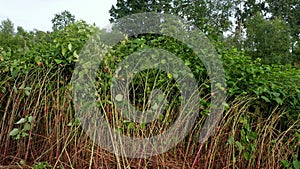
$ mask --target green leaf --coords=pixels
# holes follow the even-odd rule
[[[20,162],[18,162],[22,165],[25,165],[26,164],[24,160],[20,160]]]
[[[67,49],[63,47],[62,46],[62,50],[61,51],[63,56],[65,56],[65,55],[67,51]]]
[[[72,51],[72,44],[70,43],[69,42],[68,47],[69,51]]]
[[[30,135],[29,134],[25,132],[22,132],[22,137],[26,137]]]
[[[129,130],[134,128],[135,125],[132,121],[130,124],[129,122],[128,128]]]
[[[239,151],[241,152],[244,148],[240,142],[236,141],[235,140],[235,144]]]
[[[290,166],[289,162],[285,160],[281,160],[281,162],[283,166],[283,167],[288,168]]]
[[[66,125],[69,127],[70,127],[74,124],[71,122],[70,122]]]
[[[280,95],[280,93],[272,92],[272,93],[275,97],[279,97]]]
[[[32,121],[32,116],[28,116],[28,118],[27,118],[29,123],[33,122]]]
[[[230,136],[227,142],[229,145],[233,145],[232,144],[234,141],[234,137],[232,136]]]
[[[74,123],[76,124],[74,125],[78,125],[76,126],[80,125],[80,119],[78,118],[76,118]]]
[[[280,98],[275,98],[274,100],[280,105],[282,105],[283,104],[283,100]]]
[[[251,157],[249,152],[246,152],[245,151],[244,156],[246,160],[250,160],[250,156]]]
[[[300,164],[298,160],[293,160],[293,165],[295,169],[300,169]]]
[[[172,79],[172,74],[168,73],[167,74],[168,78],[171,79]]]
[[[19,70],[13,70],[11,73],[12,76],[14,77],[18,76]]]
[[[30,123],[25,123],[24,128],[23,126],[23,130],[28,131],[29,131],[31,127]]]
[[[141,126],[142,129],[145,129],[146,127],[146,123],[142,123]]]
[[[260,97],[267,102],[271,102],[267,97],[263,96]]]
[[[54,59],[57,64],[59,64],[63,62],[63,60],[58,59]]]
[[[187,66],[191,65],[190,61],[186,60],[185,63],[186,67]]]
[[[79,57],[79,56],[75,50],[73,53],[74,58],[78,59]]]
[[[26,90],[24,92],[26,96],[29,96],[30,95],[30,91]]]
[[[14,128],[9,134],[11,136],[17,136],[15,135],[19,134],[20,130],[18,128]]]
[[[163,113],[162,115],[161,113],[158,118],[158,119],[160,122],[163,121],[164,117]]]
[[[17,122],[14,124],[21,124],[27,122],[27,119],[26,118],[22,118]]]
[[[6,88],[1,86],[0,87],[0,92],[5,93],[6,92]]]
[[[24,90],[31,90],[31,87],[25,87]]]

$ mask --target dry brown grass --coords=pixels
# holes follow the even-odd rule
[[[75,123],[74,110],[72,106],[71,92],[65,84],[64,79],[56,73],[55,76],[45,71],[36,71],[28,75],[28,77],[21,77],[14,81],[6,80],[6,92],[1,94],[0,103],[0,118],[1,122],[0,145],[0,168],[30,168],[41,162],[48,162],[52,167],[67,168],[135,168],[139,169],[146,168],[254,168],[282,168],[281,164],[281,160],[290,160],[296,153],[299,143],[294,133],[299,130],[299,121],[290,125],[288,129],[280,130],[276,127],[280,121],[284,110],[278,107],[270,108],[271,115],[264,117],[260,116],[265,112],[250,112],[249,109],[253,99],[246,97],[237,99],[229,103],[229,109],[224,112],[224,115],[213,136],[209,138],[207,142],[201,144],[197,142],[201,126],[205,118],[203,117],[198,119],[198,123],[186,138],[179,144],[168,152],[145,159],[135,159],[122,157],[112,154],[98,146],[87,136],[80,126]],[[31,114],[34,118],[28,136],[15,141],[9,134],[12,129],[20,126],[13,123],[26,116]],[[239,151],[236,144],[227,142],[230,138],[241,143],[245,137],[241,132],[245,127],[246,123],[250,126],[251,131],[257,133],[257,138],[244,145],[244,149]],[[250,144],[255,147],[248,160],[245,159],[244,155],[247,149]],[[32,86],[29,97],[25,95],[21,85]],[[158,130],[157,126],[150,126],[149,129]],[[247,119],[248,123],[242,122],[243,119]],[[113,116],[115,112],[111,112]]]

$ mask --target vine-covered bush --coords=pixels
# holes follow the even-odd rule
[[[279,106],[289,112],[286,117],[290,120],[294,120],[299,119],[299,114],[300,106],[299,102],[300,98],[299,86],[300,82],[300,70],[290,65],[263,65],[260,59],[253,60],[242,52],[234,48],[226,48],[221,44],[215,44],[217,50],[221,58],[225,70],[227,83],[228,101],[238,97],[246,95],[255,97],[256,99],[252,110],[257,112],[264,111],[269,111],[271,107]],[[21,74],[26,74],[32,69],[40,69],[50,67],[65,67],[64,72],[66,79],[70,80],[74,66],[78,59],[81,50],[90,37],[98,30],[95,26],[89,25],[83,21],[79,21],[69,25],[63,29],[47,33],[38,31],[30,32],[27,36],[32,38],[23,38],[27,42],[14,45],[19,45],[19,49],[13,51],[9,48],[0,47],[0,69],[2,77],[7,76],[15,77]],[[129,38],[111,48],[104,58],[100,68],[99,82],[97,82],[97,87],[106,92],[103,97],[107,95],[109,91],[110,80],[113,76],[119,63],[129,55],[137,51],[147,48],[159,48],[170,52],[182,59],[186,65],[190,68],[197,80],[199,86],[201,86],[200,92],[201,97],[207,97],[210,93],[210,85],[206,70],[203,64],[196,54],[189,48],[179,41],[169,37],[154,35],[141,35],[136,38]],[[158,72],[153,69],[150,73],[146,71],[142,72],[135,79],[135,87],[141,87],[140,83],[144,78],[148,77],[148,82],[153,83],[159,81],[157,84],[162,90],[168,84],[176,85],[172,76],[166,72]],[[209,97],[205,101],[201,100],[205,107],[209,106]],[[155,86],[148,86],[147,96],[151,93],[151,89]],[[176,95],[175,90],[169,93]],[[143,85],[140,91],[145,89]],[[20,36],[16,36],[13,38],[20,38]]]
[[[251,58],[244,55],[243,52],[238,51],[235,49],[229,49],[222,52],[223,63],[224,67],[227,74],[227,80],[229,95],[231,97],[236,97],[240,95],[249,95],[253,96],[257,98],[256,106],[260,107],[262,111],[266,111],[270,110],[270,107],[275,107],[278,105],[283,108],[286,108],[289,113],[290,120],[295,119],[293,120],[299,119],[300,103],[300,86],[296,84],[300,84],[300,69],[293,67],[290,65],[268,65],[262,64],[261,60],[257,59],[253,61]]]
[[[267,116],[271,114],[271,108],[276,106],[288,112],[283,118],[286,118],[284,126],[288,126],[288,124],[299,119],[300,103],[300,86],[296,84],[300,84],[300,70],[290,65],[266,65],[262,63],[261,59],[257,59],[253,61],[251,57],[246,56],[243,52],[233,48],[226,48],[221,44],[216,44],[216,49],[218,52],[222,61],[226,75],[228,97],[227,102],[231,101],[239,97],[248,96],[254,97],[253,103],[250,107],[251,111],[260,114],[261,111],[266,113],[261,116]],[[190,68],[198,82],[198,85],[202,87],[201,96],[204,97],[210,94],[210,85],[205,67],[201,61],[192,50],[180,42],[168,37],[153,35],[147,35],[132,39],[128,39],[113,48],[108,55],[104,59],[106,64],[101,66],[100,70],[109,70],[110,74],[104,73],[108,79],[113,77],[119,63],[129,55],[137,51],[147,48],[158,48],[166,50],[174,54],[183,60],[186,66]],[[152,71],[152,74],[148,72],[139,73],[139,78],[135,79],[137,84],[135,86],[140,85],[140,82],[147,77],[147,82],[154,82],[157,78],[157,72]],[[167,73],[162,72],[158,75],[163,80],[159,81],[165,84],[167,80],[173,79],[171,75],[169,79]],[[206,108],[209,106],[208,101],[205,101]],[[110,83],[107,83],[106,89],[108,89]],[[104,80],[105,82],[110,82],[110,80]],[[149,90],[147,94],[151,94]],[[104,77],[98,78],[103,79]]]
[[[13,50],[9,48],[5,48],[0,46],[0,68],[1,72],[14,77],[20,74],[27,74],[30,69],[37,69],[40,67],[67,67],[66,71],[67,74],[71,74],[81,49],[89,38],[98,28],[95,26],[87,24],[85,21],[77,21],[77,22],[70,24],[66,27],[62,29],[52,32],[33,31],[24,37],[22,38],[26,39],[26,45],[19,45],[17,50]],[[18,36],[14,36],[16,40],[21,38]]]

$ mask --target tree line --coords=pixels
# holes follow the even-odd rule
[[[156,12],[176,15],[186,19],[189,22],[196,26],[205,33],[213,41],[222,42],[227,46],[234,47],[252,57],[253,59],[260,58],[267,64],[286,64],[288,63],[298,65],[300,61],[300,0],[277,0],[279,1],[265,0],[232,1],[226,0],[150,0],[145,1],[133,0],[117,0],[117,3],[110,8],[109,12],[111,17],[110,22],[114,23],[120,18],[131,14],[143,12]],[[20,25],[15,32],[14,25],[12,21],[8,19],[2,21],[0,25],[0,46],[6,50],[13,51],[19,46],[28,47],[28,43],[29,39],[36,39],[50,35],[51,31],[45,32],[37,30],[29,31],[25,31]],[[61,13],[56,15],[52,20],[53,25],[52,29],[52,33],[63,29],[68,25],[75,22],[75,16],[66,10]]]
[[[199,28],[209,36],[213,41],[223,41],[227,45],[236,47],[237,49],[245,51],[246,54],[255,58],[262,58],[265,64],[282,64],[299,62],[300,58],[300,0],[280,0],[276,1],[270,0],[250,0],[246,1],[214,0],[151,0],[144,1],[134,0],[118,0],[116,4],[111,7],[110,11],[110,21],[114,22],[121,17],[131,14],[142,12],[155,12],[173,14],[184,18]],[[225,32],[230,35],[224,36]]]

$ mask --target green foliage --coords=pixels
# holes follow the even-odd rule
[[[290,162],[285,160],[281,160],[281,163],[284,168],[295,169],[300,169],[300,162],[295,158]]]
[[[240,131],[240,138],[241,136],[240,142],[238,141],[235,142],[237,146],[238,147],[240,152],[243,150],[244,150],[243,152],[244,158],[247,160],[249,160],[254,157],[251,157],[251,156],[254,152],[256,148],[256,141],[258,137],[258,134],[251,129],[249,120],[250,120],[249,116],[245,116],[247,117],[241,117],[239,122],[243,125],[243,127]],[[237,144],[238,143],[240,144]]]
[[[167,1],[137,1],[119,0],[116,5],[111,8],[110,13],[111,17],[110,21],[113,22],[124,16],[140,12],[160,12],[174,14],[186,19],[208,35],[210,39],[219,41],[222,37],[224,33],[234,26],[230,21],[229,17],[234,17],[236,20],[236,27],[234,33],[233,38],[231,43],[240,50],[243,49],[248,53],[246,54],[252,56],[255,58],[262,58],[264,63],[271,64],[284,64],[288,63],[299,62],[299,49],[297,46],[299,39],[299,11],[300,6],[299,1],[295,0],[281,1],[260,1],[250,0],[245,2],[243,1],[238,1],[232,2],[227,0],[217,1],[208,1],[204,0],[196,1],[183,0]],[[243,31],[247,29],[247,33]]]
[[[27,133],[29,132],[31,128],[32,118],[34,117],[30,116],[26,116],[25,118],[22,118],[14,124],[19,125],[19,127],[17,128],[15,128],[11,131],[10,131],[9,135],[15,139],[18,140],[24,137],[26,137],[30,134]]]
[[[75,22],[75,16],[70,13],[70,12],[66,10],[64,11],[59,14],[55,14],[55,16],[52,20],[53,27],[52,25],[53,32],[54,31],[60,30],[65,28],[70,24]]]
[[[300,87],[294,84],[300,84],[300,70],[292,67],[291,65],[271,65],[263,64],[261,59],[252,60],[252,58],[247,56],[242,52],[234,48],[227,49],[221,44],[216,46],[221,56],[227,79],[229,101],[241,96],[252,96],[255,98],[249,110],[258,115],[261,112],[265,112],[262,116],[267,117],[270,113],[270,107],[275,107],[278,105],[289,112],[281,118],[286,119],[280,124],[283,128],[287,127],[289,123],[293,123],[299,119],[299,114],[297,113],[300,109]],[[122,42],[111,50],[109,54],[104,57],[104,60],[99,69],[105,72],[100,72],[99,79],[104,81],[97,83],[100,95],[109,96],[109,85],[113,75],[112,73],[116,71],[117,65],[129,55],[140,50],[153,47],[163,49],[171,52],[183,60],[193,73],[201,89],[201,96],[204,97],[210,94],[208,79],[205,67],[199,58],[186,46],[180,42],[168,37],[148,35],[137,38],[128,39]],[[166,90],[172,97],[177,96],[178,91],[171,91],[171,89],[166,89],[166,85],[170,85],[176,88],[175,84],[172,80],[174,75],[152,70],[140,72],[134,79],[131,91],[139,94],[134,97],[142,99],[132,100],[138,107],[145,107],[143,98],[148,98],[152,90],[156,88]],[[204,104],[204,111],[209,105]],[[169,77],[171,81],[167,81],[165,77]],[[178,99],[177,104],[181,102]]]
[[[0,95],[0,105],[5,114],[14,117],[17,111],[19,119],[15,123],[12,119],[8,134],[1,133],[0,143],[5,142],[5,134],[19,143],[27,138],[31,130],[35,130],[34,137],[42,134],[39,129],[48,133],[58,132],[52,137],[45,136],[45,145],[51,144],[51,151],[41,152],[47,154],[57,152],[57,156],[66,156],[70,162],[69,153],[74,157],[83,152],[86,148],[74,150],[75,155],[69,151],[72,146],[83,142],[81,133],[79,137],[72,132],[80,126],[80,119],[67,119],[68,116],[73,117],[74,113],[71,104],[70,92],[73,88],[69,81],[75,64],[78,60],[78,55],[85,44],[94,33],[99,31],[94,25],[90,25],[83,21],[61,23],[64,27],[58,27],[52,32],[46,32],[35,30],[28,32],[21,27],[17,27],[17,33],[0,33]],[[286,60],[288,53],[288,27],[281,19],[267,20],[260,16],[254,16],[248,22],[248,48],[247,54],[254,54],[264,58],[264,63],[260,58],[254,59],[248,56],[242,51],[235,48],[227,48],[219,41],[214,42],[223,64],[226,74],[228,96],[227,101],[232,102],[242,98],[253,98],[246,108],[237,108],[232,104],[227,104],[226,112],[234,112],[245,111],[245,114],[229,114],[233,117],[225,117],[238,119],[236,123],[238,130],[234,126],[232,130],[236,134],[229,137],[227,141],[239,155],[242,159],[249,162],[254,161],[266,152],[260,154],[255,150],[267,142],[272,149],[272,153],[282,152],[297,153],[300,137],[298,132],[289,134],[290,129],[299,127],[300,93],[300,70],[290,65],[264,64],[266,60],[270,63],[278,63]],[[199,85],[200,101],[199,114],[205,117],[209,114],[211,92],[209,79],[204,65],[195,53],[187,46],[178,40],[165,36],[148,34],[135,37],[129,37],[111,48],[100,46],[107,51],[99,68],[95,84],[97,91],[95,95],[102,112],[110,113],[110,117],[118,118],[119,114],[113,110],[113,104],[110,91],[113,77],[115,77],[119,64],[131,54],[150,48],[159,48],[170,52],[177,56],[190,68]],[[182,100],[178,86],[174,80],[181,75],[185,77],[192,75],[179,68],[177,73],[172,73],[151,69],[138,72],[130,84],[130,100],[136,108],[145,112],[150,109],[157,110],[161,108],[160,103],[164,101],[164,111],[157,119],[157,123],[152,126],[143,122],[139,124],[124,120],[114,126],[119,132],[129,134],[141,132],[144,137],[146,129],[151,127],[151,134],[158,134],[175,120]],[[199,25],[212,36],[219,36],[223,30],[227,29],[229,12],[223,15],[217,24],[201,25],[208,20],[213,23],[212,18],[218,18],[218,12],[209,13],[213,11],[222,11],[221,7],[229,7],[228,1],[221,1],[214,6],[211,2],[207,4],[212,7],[208,9],[203,8],[204,1],[196,1],[197,8],[188,8],[182,16],[191,16],[188,20]],[[280,112],[272,125],[261,128],[265,135],[271,127],[270,139],[279,138],[273,142],[279,145],[274,148],[268,137],[258,132],[256,128],[260,123],[255,117],[267,120],[263,124],[273,123],[268,121],[273,115],[273,107],[277,107]],[[287,168],[299,168],[299,162],[295,153],[290,157],[282,157],[281,153],[277,164]],[[35,111],[42,121],[34,124],[32,120],[33,115],[25,115],[21,108],[24,102],[34,104]],[[170,25],[164,25],[160,28],[166,32],[177,33],[171,31],[176,28],[180,30],[182,25],[174,23]],[[33,168],[51,168],[52,166],[46,162],[34,163]],[[229,119],[220,135],[224,136],[232,126]],[[41,146],[44,138],[28,138],[24,141],[32,141]],[[174,1],[174,5],[188,7],[188,1]],[[146,6],[145,2],[136,1],[133,7],[138,8],[139,4],[145,5],[150,12],[152,5]],[[190,142],[184,143],[193,151],[198,147]],[[168,59],[161,59],[160,64],[171,66]],[[117,95],[115,99],[121,103],[124,99],[124,95]],[[287,147],[277,150],[285,142],[291,143],[291,147]],[[4,124],[9,124],[8,116],[3,116]],[[92,59],[84,66],[88,67],[95,63]],[[16,87],[20,80],[25,79],[20,88]],[[153,94],[153,90],[161,90],[165,93],[159,93]],[[147,99],[154,95],[151,105]],[[208,158],[214,157],[216,151],[212,150],[212,156]],[[157,57],[154,52],[149,58]],[[66,137],[58,138],[64,132]],[[30,152],[33,145],[28,143]],[[215,146],[213,142],[209,142],[211,147]],[[20,146],[15,149],[23,148],[27,146]],[[164,126],[159,129],[158,124]],[[220,140],[227,140],[223,136]],[[21,104],[16,106],[21,99]],[[185,9],[173,9],[180,11]],[[197,125],[201,125],[201,119]],[[65,139],[65,143],[59,141]],[[103,30],[102,35],[106,36]],[[242,104],[243,100],[237,103]],[[157,5],[157,10],[161,8]],[[147,59],[142,61],[147,63]],[[40,126],[37,130],[36,125]],[[189,140],[193,140],[192,136]]]
[[[286,23],[278,18],[271,20],[265,20],[261,14],[258,13],[252,17],[246,24],[247,30],[247,39],[245,43],[245,49],[247,53],[255,58],[262,58],[264,63],[270,64],[274,63],[279,64],[289,63],[291,59],[289,51],[290,47],[290,35],[289,28]]]
[[[22,27],[18,27],[18,31],[16,35],[11,35],[10,39],[6,39],[2,41],[2,45],[0,42],[0,72],[4,72],[9,74],[11,76],[15,77],[20,74],[27,74],[29,70],[33,68],[40,69],[44,67],[66,67],[65,73],[70,75],[78,58],[80,51],[85,43],[89,38],[97,29],[96,27],[88,24],[84,21],[78,21],[73,23],[69,23],[64,29],[57,30],[53,32],[46,32],[35,30],[30,32],[26,32]],[[1,39],[1,33],[0,35],[0,41]]]
[[[292,37],[291,42],[292,40],[291,44],[293,45],[298,42],[299,42],[300,28],[299,19],[300,21],[300,1],[298,0],[280,0],[274,1],[270,0],[266,0],[266,1],[269,5],[269,11],[272,15],[272,18],[279,18],[286,22],[290,28],[290,36]],[[292,52],[294,52],[293,48],[291,45]]]
[[[42,169],[53,168],[53,166],[52,166],[47,162],[39,162],[35,164],[34,163],[33,169]]]
[[[68,25],[64,30],[60,30],[52,33],[53,43],[51,44],[53,48],[54,49],[49,49],[53,51],[53,55],[50,57],[50,63],[55,63],[53,64],[59,65],[66,66],[69,72],[69,73],[73,70],[75,63],[77,60],[79,56],[80,51],[85,43],[89,39],[92,34],[94,34],[97,29],[95,26],[92,26],[88,24],[84,21],[78,21],[76,22]]]
[[[188,1],[181,1],[179,0],[174,2],[175,6],[176,14],[184,18],[185,18],[193,24],[197,26],[200,30],[208,35],[208,37],[214,40],[219,40],[223,36],[223,32],[226,32],[230,28],[231,24],[229,18],[231,17],[232,13],[231,9],[233,5],[231,1],[225,0],[216,0],[210,1],[204,0],[192,1],[186,0]]]
[[[295,112],[299,112],[300,105],[299,90],[300,92],[299,86],[295,85],[300,83],[299,78],[300,70],[292,67],[291,65],[268,65],[262,64],[262,60],[258,59],[254,61],[249,57],[245,56],[242,52],[240,52],[235,49],[231,49],[227,50],[224,50],[222,55],[224,67],[227,76],[227,80],[229,95],[231,97],[236,97],[240,95],[251,95],[256,97],[261,110],[267,111],[269,107],[273,107],[276,105],[280,105],[284,107],[288,106],[288,110],[294,118],[289,117],[289,120],[293,119],[295,120],[299,119],[299,115]]]
[[[111,17],[110,20],[112,22],[116,21],[118,19],[123,17],[127,15],[144,12],[161,12],[170,13],[172,8],[171,5],[172,0],[149,0],[145,1],[133,0],[118,0],[115,6],[113,5],[109,11]]]
[[[233,13],[236,20],[236,27],[233,33],[234,41],[233,45],[239,49],[243,49],[248,50],[249,54],[256,57],[262,57],[263,53],[258,52],[253,45],[258,42],[253,39],[253,35],[256,34],[261,44],[254,45],[264,47],[264,40],[266,40],[266,49],[272,52],[272,48],[276,51],[265,59],[267,63],[281,63],[294,62],[298,63],[299,59],[299,55],[295,47],[299,40],[300,29],[299,28],[300,0],[277,0],[279,1],[267,0],[261,1],[253,0],[243,1],[239,0],[234,2],[233,3]],[[265,52],[265,56],[269,54],[269,52]],[[247,30],[249,26],[252,30]],[[282,51],[276,49],[283,49]],[[252,23],[256,20],[256,23]]]
[[[110,21],[114,23],[118,19],[131,14],[146,12],[154,12],[177,15],[182,18],[186,19],[191,23],[198,27],[201,31],[205,32],[211,39],[216,40],[220,39],[222,33],[228,30],[231,24],[229,18],[232,14],[231,10],[232,6],[231,2],[227,0],[212,1],[200,0],[196,1],[184,0],[156,0],[140,1],[136,0],[132,1],[126,0],[118,0],[116,5],[111,8],[109,12],[111,17]]]
[[[5,19],[7,20],[4,20],[1,22],[0,29],[1,34],[12,35],[14,32],[14,26],[13,22],[9,19]]]

